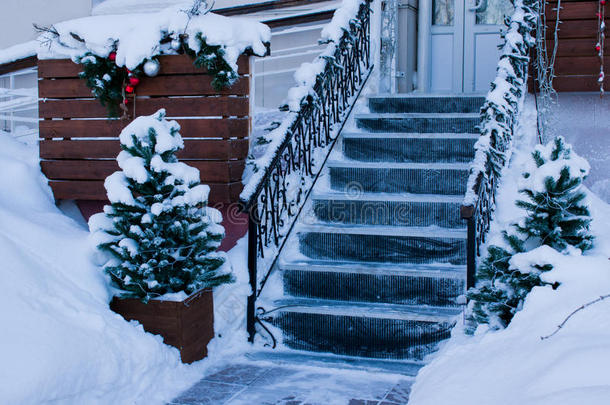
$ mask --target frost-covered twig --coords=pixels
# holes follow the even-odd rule
[[[610,298],[610,294],[606,294],[601,296],[594,300],[582,305],[576,309],[565,318],[562,323],[558,325],[555,331],[549,335],[545,336],[541,336],[541,340],[547,339],[553,336],[561,330],[572,316],[590,306],[594,304],[602,301],[606,299]]]

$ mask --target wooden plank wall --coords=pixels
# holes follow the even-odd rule
[[[237,202],[242,187],[241,178],[248,152],[250,100],[249,95],[250,77],[248,56],[241,56],[238,62],[240,79],[230,88],[216,92],[211,86],[211,76],[203,69],[195,68],[190,57],[182,55],[160,56],[161,69],[159,75],[153,78],[144,77],[136,89],[136,99],[129,104],[131,114],[135,116],[152,114],[162,107],[166,109],[168,118],[178,118],[185,147],[178,155],[180,160],[201,170],[201,182],[211,187],[210,204]],[[40,153],[42,170],[47,177],[56,199],[95,200],[107,200],[103,182],[107,176],[119,169],[115,159],[120,150],[118,135],[130,121],[115,119],[107,120],[107,111],[91,94],[84,81],[78,77],[80,66],[68,60],[40,60],[38,66],[39,81]]]
[[[559,18],[561,22],[558,38],[558,50],[555,71],[557,76],[554,80],[554,88],[561,92],[584,91],[599,91],[598,81],[600,66],[600,61],[595,48],[597,41],[597,21],[598,1],[562,0]],[[546,5],[547,27],[547,46],[550,53],[554,45],[554,29],[556,14],[557,1],[551,1]],[[610,67],[610,40],[607,40],[605,46],[605,60],[606,72]],[[610,75],[607,74],[604,84],[606,89],[610,88]],[[607,24],[610,17],[610,6],[606,5]]]

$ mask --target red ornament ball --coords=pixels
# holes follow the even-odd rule
[[[129,102],[129,101],[126,97],[123,101],[123,104],[127,105]]]
[[[600,4],[603,5],[605,5],[606,4],[606,0],[600,0]]]
[[[116,52],[110,52],[109,56],[108,54],[108,59],[112,61],[116,61]]]
[[[130,85],[129,85],[125,87],[125,91],[128,93],[133,93],[134,89],[134,87]]]
[[[130,85],[135,87],[136,86],[140,83],[140,79],[136,77],[130,77],[129,80]]]
[[[598,53],[601,49],[601,45],[599,44],[598,43],[595,47],[596,51],[598,51]]]

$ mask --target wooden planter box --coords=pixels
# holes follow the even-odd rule
[[[179,349],[183,363],[190,363],[205,358],[207,354],[207,345],[214,336],[214,323],[213,296],[211,288],[193,294],[181,302],[152,300],[145,304],[136,299],[119,299],[115,297],[110,304],[111,309],[122,316],[127,320],[136,320],[143,325],[144,329],[148,332],[161,335],[165,343]]]
[[[239,80],[231,87],[217,92],[211,85],[212,78],[205,69],[196,68],[191,58],[184,55],[168,55],[159,57],[161,68],[157,77],[143,77],[136,89],[135,101],[129,104],[131,116],[149,115],[161,108],[166,108],[168,118],[178,117],[185,148],[178,155],[179,159],[200,170],[202,183],[210,185],[210,205],[237,202],[242,188],[241,180],[249,145],[250,117],[250,58],[244,55],[238,59]],[[82,68],[68,59],[60,60],[39,60],[38,65],[39,82],[40,152],[42,171],[47,177],[56,199],[107,201],[103,182],[106,177],[119,169],[115,159],[120,150],[118,136],[129,120],[107,120],[107,110],[92,95],[90,90],[78,76]]]

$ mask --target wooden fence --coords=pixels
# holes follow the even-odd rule
[[[599,82],[600,60],[595,49],[597,41],[597,14],[599,1],[588,1],[562,0],[559,18],[561,22],[558,38],[558,50],[555,68],[556,77],[553,83],[556,90],[561,92],[578,91],[599,91]],[[557,0],[548,2],[546,7],[547,25],[547,44],[549,52],[553,49],[554,25],[555,27]],[[610,43],[608,39],[605,44],[605,64],[607,72],[610,66]],[[604,84],[606,89],[610,88],[610,74],[607,74]],[[606,14],[610,18],[610,6],[606,5]]]
[[[210,185],[210,204],[237,202],[242,188],[241,178],[248,152],[250,120],[250,79],[249,58],[244,55],[238,59],[239,79],[232,87],[218,91],[211,87],[211,77],[204,69],[196,68],[187,55],[160,56],[161,71],[157,77],[144,77],[136,89],[136,98],[128,105],[132,116],[149,115],[161,108],[166,108],[168,118],[174,118],[179,122],[185,147],[178,155],[180,160],[200,170],[202,183]],[[129,120],[107,119],[107,110],[94,98],[82,79],[78,78],[81,67],[69,60],[39,60],[38,65],[39,82],[40,152],[42,170],[47,177],[56,199],[93,200],[106,201],[106,193],[102,183],[107,176],[119,169],[115,159],[120,150],[118,136]]]

